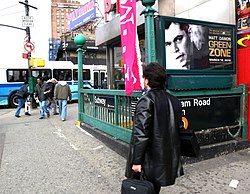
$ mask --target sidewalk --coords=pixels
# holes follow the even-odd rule
[[[215,158],[184,166],[185,171],[185,175],[182,177],[177,179],[176,184],[173,186],[167,187],[162,190],[163,194],[168,193],[175,194],[173,193],[184,194],[189,194],[193,193],[198,194],[198,193],[203,194],[248,194],[250,190],[250,149],[248,149]],[[237,188],[229,187],[230,182],[234,179],[239,181]]]
[[[0,109],[0,190],[0,194],[35,194],[39,193],[44,194],[52,193],[59,194],[119,194],[120,190],[121,182],[124,178],[125,165],[126,160],[97,139],[92,136],[82,129],[75,126],[77,118],[77,103],[68,105],[68,116],[66,121],[62,122],[57,115],[43,120],[39,120],[39,109],[32,110],[32,117],[25,116],[21,112],[21,118],[14,118],[15,109]],[[174,186],[166,187],[162,189],[161,194],[184,194],[197,193],[214,194],[227,193],[248,194],[250,190],[250,148],[239,152],[189,165],[184,165],[185,173],[183,177],[178,178]],[[237,179],[239,183],[237,188],[228,187],[231,179]],[[1,159],[1,150],[3,151]]]

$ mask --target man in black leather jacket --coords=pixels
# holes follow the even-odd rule
[[[174,184],[177,177],[183,175],[183,170],[180,157],[180,147],[179,130],[181,123],[181,105],[179,100],[175,97],[166,92],[165,88],[166,78],[166,72],[164,68],[157,63],[151,63],[146,65],[143,70],[144,84],[146,92],[139,100],[136,106],[134,121],[131,139],[129,156],[128,158],[126,172],[126,177],[132,177],[132,173],[143,171],[146,179],[152,182],[156,193],[160,193],[161,186],[166,186]],[[169,100],[170,100],[173,108],[172,115],[170,114],[169,105]],[[174,119],[174,124],[170,125],[170,119]]]

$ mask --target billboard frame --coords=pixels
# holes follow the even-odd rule
[[[157,16],[155,19],[156,27],[155,32],[156,30],[156,42],[157,50],[161,52],[157,52],[157,58],[158,62],[164,66],[166,69],[166,64],[165,43],[165,23],[170,21],[171,22],[187,24],[200,25],[207,26],[208,28],[212,28],[227,29],[232,31],[231,38],[232,38],[231,43],[232,46],[231,51],[232,49],[231,57],[232,69],[226,70],[212,70],[204,69],[194,70],[188,69],[190,70],[172,69],[167,69],[167,74],[176,75],[191,75],[189,74],[196,75],[229,75],[236,74],[236,29],[235,25],[229,24],[219,23],[204,21],[195,20],[180,18],[165,16]]]

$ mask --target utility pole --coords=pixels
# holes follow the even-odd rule
[[[31,93],[30,97],[32,105],[32,107],[36,106],[34,105],[35,103],[33,102],[35,102],[33,97],[34,89],[34,81],[32,77],[31,70],[31,66],[30,62],[31,56],[31,52],[28,52],[28,74],[30,93]],[[32,9],[37,9],[37,7],[32,6],[28,4],[28,0],[25,0],[25,2],[20,2],[19,0],[19,3],[24,5],[25,7],[25,16],[29,16],[29,7],[34,8]],[[30,28],[29,26],[26,27],[26,31],[27,41],[29,42],[31,41]]]
[[[63,49],[65,52],[65,58],[67,62],[67,51],[66,51],[68,44],[66,41],[67,41],[66,38],[66,34],[63,34],[64,41],[62,45]]]

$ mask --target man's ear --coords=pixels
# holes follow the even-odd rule
[[[146,86],[150,86],[147,84],[149,83],[148,79],[144,78],[144,83]]]

